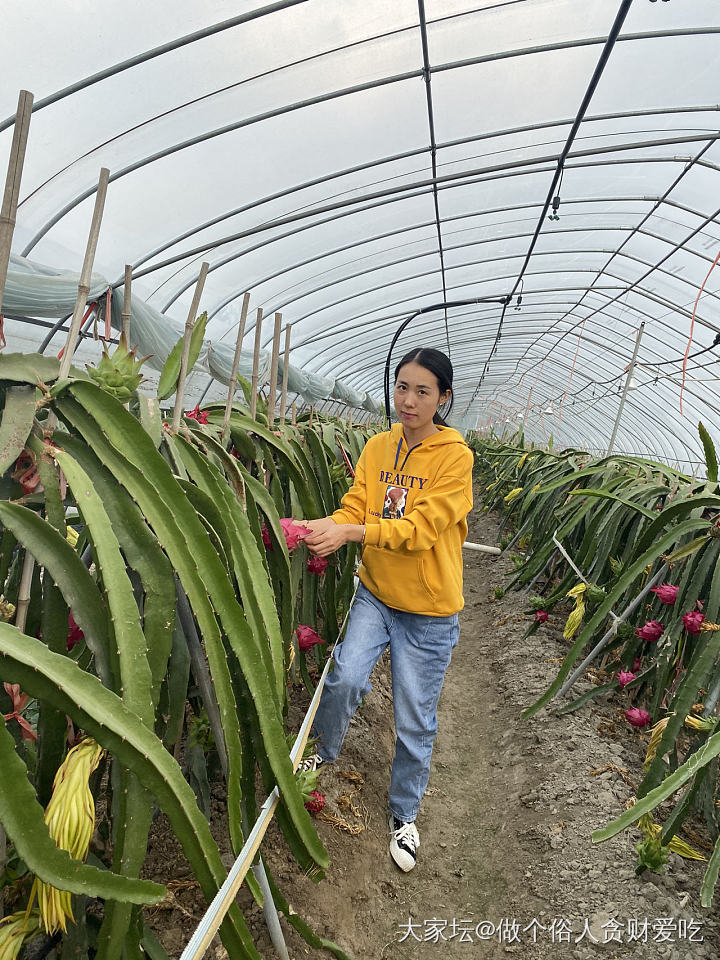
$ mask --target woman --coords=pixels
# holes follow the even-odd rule
[[[404,872],[414,868],[419,837],[415,821],[428,781],[432,748],[437,728],[436,710],[446,670],[459,634],[458,613],[462,608],[462,547],[467,531],[466,516],[472,506],[472,453],[459,433],[446,425],[439,409],[447,416],[452,408],[452,365],[446,356],[433,348],[415,348],[404,356],[395,370],[394,405],[400,422],[368,441],[358,462],[355,481],[332,516],[305,523],[313,532],[304,540],[313,554],[326,557],[348,542],[359,542],[362,550],[359,585],[344,641],[336,647],[334,668],[329,673],[315,719],[318,752],[303,763],[309,770],[336,759],[351,719],[362,699],[370,690],[369,675],[386,647],[390,646],[396,745],[389,790],[391,857]]]

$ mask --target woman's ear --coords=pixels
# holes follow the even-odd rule
[[[440,401],[439,399],[438,409],[442,406],[449,401],[452,395],[452,391],[448,389],[445,393],[440,395]]]

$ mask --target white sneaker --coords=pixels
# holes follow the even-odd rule
[[[390,815],[389,826],[391,834],[390,847],[390,855],[398,867],[405,872],[412,870],[416,864],[416,851],[420,844],[420,838],[414,822],[405,823]]]
[[[319,768],[326,762],[318,753],[315,753],[310,756],[302,760],[298,766],[298,770],[309,772],[315,771]]]

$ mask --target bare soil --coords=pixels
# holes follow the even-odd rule
[[[642,835],[634,828],[601,845],[592,845],[590,834],[620,814],[640,780],[647,737],[624,720],[625,694],[602,700],[560,717],[547,710],[526,722],[519,715],[549,685],[568,646],[551,622],[524,640],[529,623],[520,593],[493,600],[493,590],[506,584],[511,562],[468,551],[465,560],[465,609],[461,616],[461,636],[443,687],[430,783],[417,824],[421,839],[417,868],[403,875],[388,856],[387,791],[394,739],[388,665],[383,659],[373,675],[374,687],[351,724],[340,759],[322,772],[320,786],[328,798],[316,825],[332,860],[325,879],[318,884],[300,874],[275,826],[270,829],[262,848],[266,863],[293,908],[319,935],[333,940],[354,960],[427,960],[441,956],[549,958],[664,960],[716,957],[720,951],[717,911],[700,908],[698,893],[705,865],[671,855],[663,874],[635,875],[636,846]],[[171,956],[178,956],[205,908],[176,842],[161,817],[156,826],[148,873],[170,884],[171,896],[153,915],[153,925]],[[241,897],[262,957],[276,958],[261,913],[244,891]],[[469,540],[494,544],[498,522],[483,516],[472,519]],[[291,959],[330,954],[312,949],[283,921]],[[218,833],[223,832],[223,790],[215,786]],[[695,822],[695,832],[684,838],[697,847],[708,842],[702,826]],[[576,697],[594,684],[590,673],[572,691]],[[224,960],[226,951],[213,943],[209,955]],[[305,706],[301,697],[295,707],[300,716]]]

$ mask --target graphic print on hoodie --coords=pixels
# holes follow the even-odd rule
[[[357,464],[355,482],[331,517],[338,523],[366,523],[365,544],[359,576],[364,585],[380,600],[393,609],[433,616],[448,616],[462,610],[462,545],[467,533],[466,515],[472,507],[472,477],[473,455],[460,434],[452,428],[438,427],[437,432],[408,450],[401,424],[394,424],[391,430],[372,437],[367,443]]]

